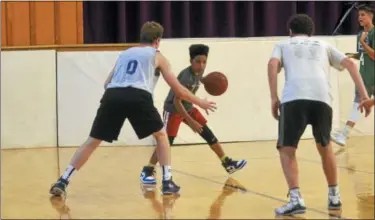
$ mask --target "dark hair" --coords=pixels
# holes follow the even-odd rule
[[[361,5],[358,7],[357,8],[358,11],[364,11],[368,13],[370,13],[374,15],[374,11],[375,11],[373,7],[373,6],[365,4],[363,5]]]
[[[163,35],[164,29],[162,25],[156,22],[152,21],[149,21],[144,23],[141,29],[140,38],[140,43],[153,43],[157,38],[161,38]]]
[[[193,59],[197,56],[202,55],[208,56],[209,51],[209,47],[207,45],[201,44],[194,44],[189,47],[189,54],[191,59]]]
[[[297,14],[290,17],[288,23],[288,29],[290,29],[291,30],[293,34],[302,34],[310,36],[313,35],[314,31],[314,23],[312,19],[306,14]]]

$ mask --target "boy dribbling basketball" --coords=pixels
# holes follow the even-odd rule
[[[233,173],[243,168],[248,163],[244,160],[236,161],[226,156],[220,143],[211,130],[207,125],[207,121],[203,115],[194,107],[192,103],[180,99],[173,90],[170,90],[164,104],[164,124],[166,128],[170,144],[172,145],[176,136],[177,136],[181,122],[183,122],[189,126],[193,131],[199,134],[207,142],[210,147],[216,154],[221,159],[222,165],[228,173]],[[178,81],[194,94],[196,93],[199,88],[206,65],[209,48],[208,46],[201,44],[194,44],[189,47],[191,65],[183,70],[181,72],[178,76]],[[140,179],[143,184],[156,184],[156,180],[154,176],[155,166],[159,162],[155,151],[150,159],[149,164],[143,168]]]
[[[99,107],[91,128],[90,134],[86,141],[77,149],[68,166],[65,171],[50,189],[50,193],[54,196],[66,196],[66,190],[71,178],[76,171],[80,170],[100,144],[105,141],[110,143],[117,140],[126,119],[129,121],[139,140],[152,135],[156,141],[156,148],[162,170],[162,191],[163,195],[177,194],[181,187],[174,183],[172,175],[170,152],[170,145],[164,127],[162,120],[154,104],[153,98],[154,90],[161,75],[172,89],[181,97],[194,103],[198,106],[206,110],[213,110],[216,108],[215,103],[200,99],[194,95],[178,82],[170,67],[169,62],[158,50],[162,36],[164,32],[164,28],[158,22],[147,22],[143,24],[140,33],[140,45],[127,49],[120,54],[113,69],[110,73],[105,83],[105,91],[100,101]]]

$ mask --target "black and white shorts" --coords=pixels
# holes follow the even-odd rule
[[[132,126],[138,138],[141,139],[147,137],[155,132],[160,131],[163,127],[163,123],[160,115],[153,103],[152,95],[146,91],[136,88],[129,87],[125,88],[111,88],[106,90],[100,102],[101,103],[94,120],[90,134],[91,137],[108,142],[112,142],[117,140],[125,120],[128,119]]]
[[[279,133],[278,137],[277,148],[288,146],[297,147],[300,139],[304,132],[307,125],[310,124],[312,127],[314,137],[317,144],[321,144],[323,146],[327,146],[330,142],[330,137],[332,126],[332,121],[333,115],[332,108],[327,104],[323,102],[318,101],[306,100],[296,100],[288,102],[282,104],[280,108],[279,127]]]

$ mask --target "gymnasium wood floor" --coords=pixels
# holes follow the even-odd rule
[[[83,169],[74,176],[68,190],[68,195],[66,203],[57,199],[50,199],[48,192],[50,186],[66,166],[76,148],[47,149],[1,150],[1,219],[8,219],[101,219],[179,219],[233,219],[237,218],[248,219],[274,218],[274,208],[283,204],[287,199],[287,191],[274,142],[255,142],[249,143],[224,144],[224,147],[228,155],[234,158],[243,158],[248,160],[247,166],[241,171],[229,177],[222,168],[219,161],[206,145],[173,147],[172,153],[174,178],[182,188],[180,197],[161,197],[159,184],[156,191],[141,189],[139,182],[139,172],[154,149],[150,147],[103,147],[98,149]],[[343,205],[342,212],[329,213],[327,209],[327,188],[321,167],[319,156],[312,140],[302,140],[298,152],[300,172],[300,185],[308,209],[305,214],[293,217],[300,219],[310,218],[321,219],[347,218],[352,219],[374,219],[374,136],[368,137],[351,137],[346,148],[334,146],[339,167],[340,186]]]

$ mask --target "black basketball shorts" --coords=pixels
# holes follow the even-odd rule
[[[147,137],[153,133],[159,131],[163,128],[163,123],[160,115],[153,103],[152,95],[146,91],[135,88],[128,87],[126,88],[111,88],[106,90],[100,102],[101,103],[91,128],[90,136],[94,138],[108,142],[112,142],[117,140],[125,120],[128,119],[134,130],[138,138],[141,139]]]
[[[304,132],[307,125],[309,124],[312,126],[313,134],[316,143],[322,145],[323,147],[328,145],[330,142],[330,137],[332,126],[332,116],[333,118],[332,108],[327,104],[323,102],[318,101],[306,100],[296,100],[288,102],[282,104],[280,108],[279,129],[277,148],[288,146],[297,147],[300,139]]]

